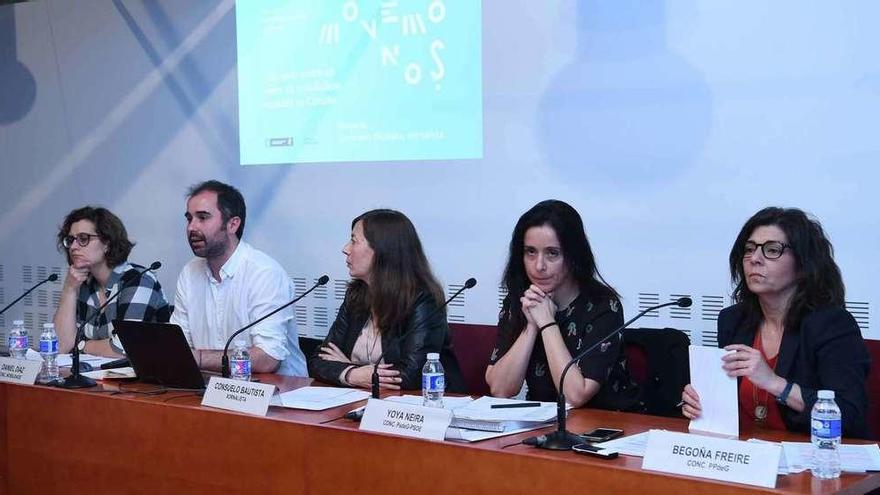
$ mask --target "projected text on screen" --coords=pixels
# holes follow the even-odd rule
[[[241,164],[246,165],[282,163],[463,159],[482,158],[481,1],[455,2],[449,5],[443,0],[372,1],[366,0],[261,0],[236,3]]]

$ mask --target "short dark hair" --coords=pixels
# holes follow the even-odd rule
[[[216,192],[217,196],[217,201],[223,223],[225,224],[232,218],[236,216],[240,218],[240,224],[236,232],[237,239],[241,239],[244,231],[246,216],[246,207],[244,199],[241,193],[234,187],[216,180],[208,180],[190,187],[187,198],[191,198],[196,195],[206,191]]]
[[[759,211],[749,218],[740,231],[730,252],[729,263],[731,278],[734,287],[733,298],[735,302],[743,304],[746,310],[746,325],[755,329],[763,318],[757,296],[749,290],[744,273],[743,263],[745,244],[756,228],[764,226],[776,226],[785,233],[795,260],[796,278],[796,287],[784,321],[785,328],[797,329],[804,315],[814,310],[826,307],[845,307],[845,288],[840,271],[833,257],[833,247],[818,220],[809,216],[802,210],[794,208],[768,207]]]
[[[72,263],[69,250],[63,246],[64,239],[69,233],[72,224],[78,221],[87,220],[94,224],[96,232],[103,242],[109,247],[105,256],[106,262],[111,269],[126,261],[135,244],[128,239],[127,232],[122,222],[117,216],[107,209],[102,207],[85,206],[73,210],[66,216],[57,234],[57,248],[66,255],[68,264]]]
[[[516,335],[526,327],[526,321],[521,308],[520,297],[531,284],[525,269],[524,258],[524,239],[527,230],[533,227],[548,226],[553,229],[559,241],[566,267],[581,291],[591,297],[619,299],[617,292],[601,277],[580,216],[574,208],[565,202],[557,200],[545,200],[535,205],[521,216],[514,229],[509,246],[509,255],[502,282],[509,292],[503,303],[500,324],[509,326]]]
[[[440,306],[443,302],[443,291],[433,274],[414,225],[402,212],[388,209],[377,209],[366,212],[352,220],[352,230],[358,221],[362,222],[364,236],[374,252],[369,283],[356,279],[350,283],[348,290],[349,309],[355,314],[364,316],[375,315],[380,333],[401,332],[421,291],[430,294]]]

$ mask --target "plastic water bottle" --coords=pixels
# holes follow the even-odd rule
[[[444,370],[440,362],[438,353],[428,353],[426,362],[422,371],[422,383],[423,405],[427,407],[432,407],[443,408],[443,397],[445,389],[445,379]]]
[[[56,359],[58,352],[58,340],[53,323],[45,323],[40,337],[39,351],[43,359],[43,365],[40,373],[39,380],[42,383],[48,383],[53,382],[59,379],[59,370]]]
[[[236,380],[247,381],[251,381],[251,362],[249,352],[245,342],[241,341],[236,341],[233,353],[230,362],[231,378]]]
[[[11,357],[18,359],[24,359],[29,345],[29,336],[22,320],[14,320],[8,335],[8,349]]]
[[[812,409],[811,414],[811,440],[814,446],[814,464],[811,470],[814,477],[821,479],[833,479],[840,477],[840,460],[838,448],[841,438],[842,417],[840,409],[834,400],[835,396],[834,391],[826,390],[819,390],[818,399]]]

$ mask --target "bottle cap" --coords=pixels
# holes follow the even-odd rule
[[[54,323],[45,323],[41,326],[45,329],[52,328],[54,329]]]
[[[430,360],[439,360],[439,353],[428,353],[427,355],[427,359]]]
[[[835,392],[832,390],[819,390],[817,395],[819,399],[834,399],[835,397]]]
[[[21,320],[15,320],[12,322],[14,326],[24,325],[24,322]]]

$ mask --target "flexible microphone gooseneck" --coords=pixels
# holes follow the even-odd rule
[[[122,280],[120,280],[121,287],[99,307],[91,317],[85,319],[81,324],[77,325],[73,347],[71,351],[72,362],[71,367],[71,375],[65,378],[63,382],[57,385],[61,388],[73,389],[94,387],[97,383],[90,378],[81,375],[80,368],[80,358],[79,343],[84,337],[84,328],[86,324],[95,322],[103,311],[112,301],[116,299],[125,287]],[[139,270],[136,278],[138,279],[143,276],[146,272],[157,270],[163,265],[158,261],[154,261],[149,267]]]
[[[221,373],[223,378],[229,378],[230,376],[228,349],[231,343],[234,339],[238,335],[275,314],[299,301],[318,287],[326,284],[329,280],[329,276],[323,274],[313,286],[304,293],[267,314],[243,327],[232,334],[228,339],[224,347],[223,354],[221,360]]]
[[[7,310],[40,286],[48,282],[52,282],[57,281],[59,277],[56,273],[52,273],[45,279],[36,284],[29,289],[16,299],[7,305],[0,311],[0,316],[7,311]]]
[[[566,405],[563,386],[566,375],[571,366],[577,362],[600,345],[618,334],[628,326],[648,313],[664,307],[675,306],[684,308],[692,306],[692,299],[688,297],[683,297],[674,301],[650,307],[644,310],[599,341],[574,357],[565,366],[560,378],[557,408],[557,431],[550,434],[527,438],[523,443],[551,450],[570,450],[573,445],[584,443],[584,439],[567,431],[566,426]]]
[[[429,321],[449,304],[453,300],[459,296],[462,292],[475,286],[477,282],[475,278],[471,277],[466,281],[464,285],[442,304],[431,313],[425,321]],[[380,363],[387,353],[387,349],[383,349],[383,351],[379,358],[373,366],[372,381],[372,398],[379,399],[379,391],[380,387],[379,382],[378,368]],[[399,336],[401,340],[405,337],[408,331]]]

